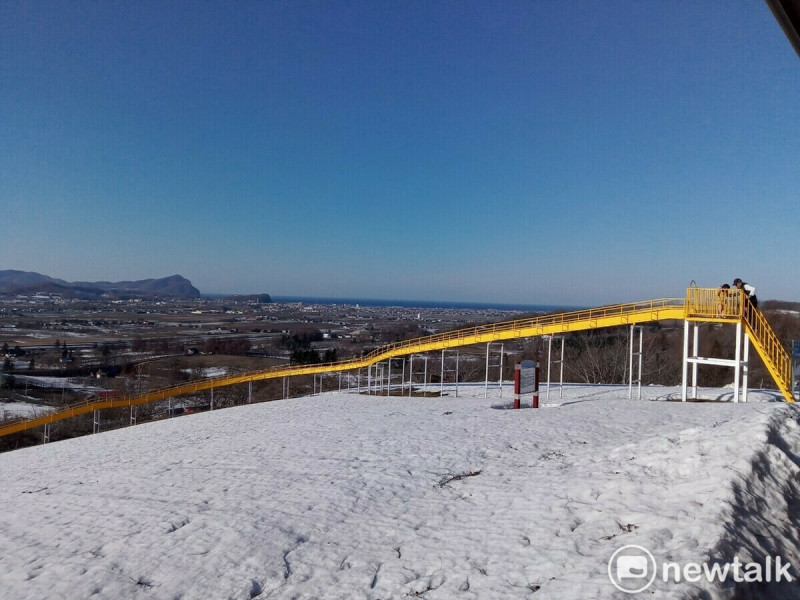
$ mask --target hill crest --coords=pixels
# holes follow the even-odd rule
[[[109,296],[122,298],[145,297],[197,298],[201,295],[199,290],[193,286],[190,280],[178,274],[160,278],[153,278],[135,281],[108,282],[104,281],[94,282],[69,282],[38,273],[15,270],[1,270],[0,275],[0,294],[27,294],[39,292],[60,294],[72,297],[77,296]]]

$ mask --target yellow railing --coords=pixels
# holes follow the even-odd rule
[[[685,298],[669,298],[614,305],[483,325],[412,339],[383,346],[362,357],[338,362],[312,365],[283,366],[202,380],[158,389],[139,395],[100,400],[91,399],[70,405],[45,416],[5,421],[0,425],[0,436],[7,435],[95,411],[113,408],[134,406],[207,390],[243,383],[283,377],[360,369],[393,357],[489,342],[672,319],[689,319],[709,321],[735,321],[743,318],[759,353],[787,399],[792,398],[785,374],[791,371],[790,360],[763,316],[746,301],[739,290],[731,290],[723,296],[718,289],[689,288]]]
[[[484,342],[551,334],[555,333],[621,325],[683,317],[683,300],[678,298],[668,298],[634,303],[614,305],[597,308],[547,315],[526,319],[495,323],[438,334],[391,344],[375,350],[366,357],[370,364],[390,357],[418,352],[436,350]]]
[[[742,291],[737,289],[707,288],[690,287],[687,291],[686,302],[686,318],[707,321],[721,320],[728,321],[741,319],[743,295]]]
[[[746,299],[743,303],[743,322],[762,360],[787,401],[794,402],[793,392],[791,388],[792,380],[792,361],[789,354],[761,312]]]
[[[792,378],[791,374],[792,362],[789,354],[762,313],[754,307],[742,290],[734,289],[724,290],[720,288],[712,289],[691,287],[687,290],[686,303],[686,318],[691,320],[714,321],[742,321],[756,350],[788,403],[795,401],[791,388]]]

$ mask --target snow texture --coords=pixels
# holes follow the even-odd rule
[[[0,594],[4,598],[193,599],[308,598],[377,600],[390,598],[463,599],[527,598],[552,600],[630,598],[609,583],[608,562],[615,550],[629,543],[648,548],[659,561],[694,562],[762,559],[775,553],[799,567],[800,474],[798,410],[775,400],[779,393],[750,391],[749,402],[675,402],[676,388],[646,387],[641,400],[630,400],[625,386],[567,386],[562,400],[537,409],[510,410],[510,393],[485,399],[482,385],[440,398],[381,397],[339,393],[241,407],[183,417],[0,454]],[[794,584],[666,583],[657,580],[643,598],[800,598],[800,588]],[[705,391],[713,397],[728,397],[730,392]]]
[[[33,418],[42,416],[56,409],[50,407],[34,404],[22,401],[23,402],[0,402],[0,422],[7,419],[21,418]]]
[[[30,385],[40,388],[67,389],[77,391],[97,392],[106,391],[105,388],[86,384],[80,381],[77,382],[72,379],[63,377],[33,376],[27,375],[14,374],[15,379],[17,384],[21,386],[26,382]]]
[[[228,368],[224,367],[206,367],[200,369],[200,376],[209,378],[216,377],[225,376],[228,372]],[[195,370],[186,368],[188,369],[181,369],[182,372],[188,374],[192,374]]]

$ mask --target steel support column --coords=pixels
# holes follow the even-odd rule
[[[633,384],[636,383],[638,388],[637,400],[641,400],[641,394],[643,351],[643,328],[640,326],[632,325],[630,328],[629,366],[629,394],[628,398],[631,399],[632,395]],[[637,378],[634,380],[634,358],[638,359],[637,372]],[[638,342],[638,352],[634,352],[635,339],[637,330],[639,334]]]

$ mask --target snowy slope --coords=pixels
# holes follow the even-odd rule
[[[773,401],[777,393],[751,392],[749,404],[668,402],[675,388],[646,387],[644,400],[628,400],[627,387],[573,386],[566,388],[563,401],[537,410],[508,410],[508,388],[504,398],[462,397],[416,399],[334,394],[254,405],[173,419],[0,455],[0,596],[14,599],[67,598],[217,599],[278,598],[531,598],[539,599],[629,598],[609,583],[608,560],[624,544],[641,544],[662,561],[751,560],[776,551],[800,567],[797,539],[798,432],[796,408]],[[738,591],[729,585],[656,582],[643,596],[654,598],[728,598]],[[738,588],[743,596],[800,598],[797,586]]]

